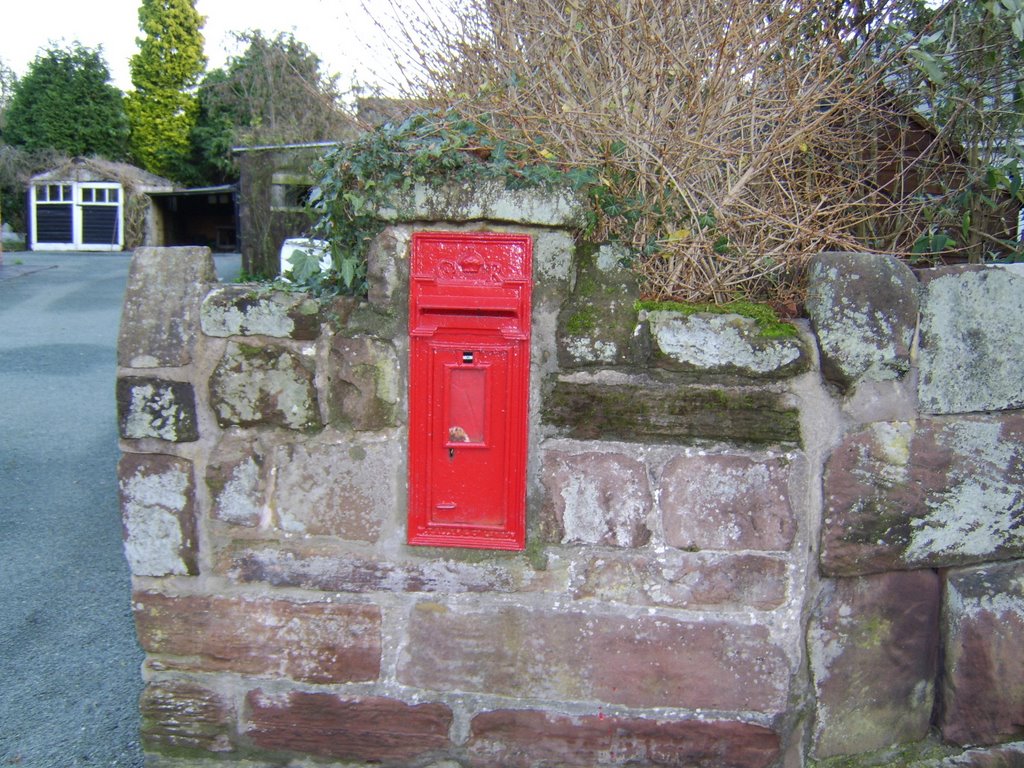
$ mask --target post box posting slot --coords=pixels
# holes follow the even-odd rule
[[[410,544],[518,550],[525,546],[525,491],[529,381],[532,242],[530,236],[493,233],[420,232],[413,235],[410,275],[409,490],[408,540]]]

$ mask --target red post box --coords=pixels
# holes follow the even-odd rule
[[[530,236],[493,233],[416,232],[413,236],[410,276],[409,477],[408,543],[418,545],[520,550],[525,546],[525,492],[530,349],[532,242]]]

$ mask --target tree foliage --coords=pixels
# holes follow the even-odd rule
[[[407,96],[423,97],[472,121],[503,153],[597,179],[588,192],[598,217],[594,236],[616,238],[631,245],[650,296],[721,302],[737,296],[797,297],[805,259],[822,250],[863,250],[915,256],[953,249],[980,259],[999,238],[979,221],[963,221],[948,233],[942,208],[954,208],[979,179],[976,154],[940,109],[921,110],[927,46],[943,44],[935,23],[951,12],[932,14],[920,0],[720,0],[662,0],[452,0],[446,22],[424,19],[403,26],[408,37],[397,47],[414,52]],[[984,48],[989,59],[998,53],[975,40],[958,60],[956,43],[946,50],[966,75],[972,73],[966,57]],[[1019,0],[949,0],[952,8],[1010,6]],[[974,70],[981,93],[992,91],[990,74]]]
[[[112,159],[124,158],[127,148],[128,126],[121,92],[110,83],[110,75],[100,49],[91,49],[76,43],[65,48],[53,47],[41,52],[30,65],[24,77],[14,83],[5,115],[3,137],[6,143],[30,150],[52,149],[72,155],[99,155]]]
[[[2,134],[6,119],[6,110],[13,93],[14,86],[17,82],[17,77],[13,70],[0,58],[0,136]]]
[[[0,211],[3,221],[10,224],[16,231],[26,232],[25,206],[26,202],[26,190],[29,180],[32,176],[54,168],[68,161],[68,156],[62,152],[51,148],[31,149],[0,143]]]
[[[207,73],[199,87],[197,119],[190,136],[192,177],[189,183],[210,184],[219,184],[238,178],[238,170],[230,152],[235,145],[234,137],[236,132],[235,117],[231,112],[222,108],[213,94],[215,88],[227,78],[224,69],[217,68]]]
[[[958,173],[943,177],[941,190],[933,190],[934,205],[929,209],[928,232],[917,245],[936,244],[966,252],[975,262],[1006,246],[993,236],[991,221],[1022,200],[1022,175],[1024,156],[1024,0],[949,0],[935,9],[924,9],[897,37],[898,44],[912,39],[908,52],[910,66],[893,79],[893,86],[941,128],[941,137],[960,150],[963,161]]]
[[[952,139],[981,156],[994,154],[997,148],[1011,138],[1020,138],[1024,127],[1024,71],[1021,66],[1024,55],[1024,0],[948,0],[936,10],[922,10],[916,21],[922,31],[910,53],[915,67],[900,85],[906,89],[915,89],[923,110],[934,117]]]
[[[336,76],[325,74],[320,58],[290,33],[280,33],[271,38],[256,30],[238,34],[236,39],[245,48],[241,54],[230,59],[225,69],[212,70],[203,81],[199,95],[200,113],[193,137],[196,160],[207,178],[226,178],[234,172],[229,153],[230,147],[246,144],[276,144],[340,139],[351,136],[353,121],[342,108]]]
[[[139,50],[130,61],[133,91],[129,93],[126,106],[131,126],[131,152],[137,162],[148,171],[172,178],[186,177],[190,151],[190,134],[196,122],[198,107],[197,87],[206,65],[201,31],[203,19],[195,9],[195,0],[143,0],[139,9],[139,25],[143,36],[137,39]]]

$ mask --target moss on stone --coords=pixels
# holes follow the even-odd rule
[[[572,382],[561,380],[556,383],[544,405],[544,418],[547,423],[567,429],[569,436],[582,439],[614,439],[643,442],[650,441],[675,443],[696,440],[726,441],[758,445],[800,442],[799,413],[774,392],[637,383],[612,384],[595,382]]]
[[[770,306],[743,300],[738,300],[721,305],[667,301],[662,302],[650,301],[638,301],[635,306],[636,310],[677,312],[685,316],[702,313],[719,314],[734,314],[753,319],[757,324],[763,337],[769,339],[795,338],[799,335],[795,326],[788,322],[780,320],[775,312]]]
[[[960,751],[932,740],[926,740],[878,751],[833,757],[821,760],[808,760],[808,768],[891,768],[915,768],[928,761],[936,761],[956,754]]]
[[[219,474],[214,475],[208,475],[205,479],[206,485],[210,492],[211,496],[215,498],[223,492],[228,482],[228,478]]]
[[[593,276],[589,272],[578,278],[575,294],[581,297],[591,297],[595,295],[599,292],[600,286]]]
[[[383,310],[365,303],[361,303],[351,311],[347,319],[343,334],[352,337],[364,335],[373,336],[382,339],[393,339],[397,337],[399,325],[398,314],[392,310]]]
[[[547,570],[548,560],[547,562],[546,546],[542,536],[537,535],[527,536],[526,548],[523,553],[533,569],[537,571],[542,571]]]
[[[237,343],[238,352],[242,358],[248,361],[268,357],[266,349],[241,343]]]
[[[306,316],[310,316],[318,314],[320,311],[320,303],[314,299],[308,299],[299,304],[298,309],[299,314]]]
[[[872,616],[862,625],[857,644],[860,648],[879,648],[892,640],[891,636],[892,632],[892,621],[886,619],[880,616]]]
[[[588,306],[580,309],[571,316],[566,323],[566,329],[567,333],[573,336],[582,336],[592,333],[597,327],[598,320],[596,310],[592,307]]]

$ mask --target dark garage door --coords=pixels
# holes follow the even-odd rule
[[[72,205],[68,202],[58,204],[38,204],[36,210],[37,241],[48,243],[73,243],[73,226]]]
[[[118,207],[109,205],[82,205],[82,242],[88,244],[116,244],[118,240]]]

